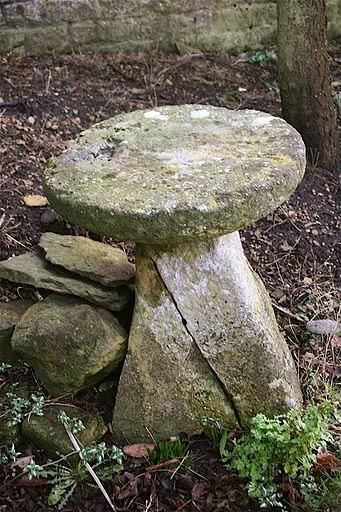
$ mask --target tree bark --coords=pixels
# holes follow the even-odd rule
[[[279,81],[282,104],[283,117],[299,131],[306,145],[308,158],[314,162],[318,162],[327,169],[336,170],[337,164],[337,145],[336,114],[332,97],[332,90],[327,49],[325,0],[277,0],[278,30]]]

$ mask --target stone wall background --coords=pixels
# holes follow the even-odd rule
[[[276,0],[105,0],[0,0],[0,54],[33,54],[55,52],[120,50],[124,51],[151,50],[174,51],[201,50],[206,52],[225,53],[230,50],[268,41],[276,36]],[[341,35],[341,13],[339,0],[328,0],[329,33],[333,36]]]

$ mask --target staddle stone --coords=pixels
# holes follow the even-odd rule
[[[98,233],[143,243],[177,243],[190,239],[214,237],[238,230],[273,210],[289,197],[303,177],[305,162],[305,149],[300,135],[283,120],[264,113],[251,110],[237,111],[209,106],[186,105],[163,107],[149,111],[138,111],[118,116],[98,124],[81,134],[73,145],[52,161],[45,175],[45,192],[52,206],[71,222]]]
[[[132,442],[147,441],[151,435],[158,438],[167,437],[185,430],[189,435],[200,431],[204,417],[216,418],[223,426],[246,425],[252,416],[260,412],[272,416],[300,406],[302,398],[299,383],[289,350],[277,326],[269,297],[262,283],[245,258],[237,231],[272,211],[290,196],[302,178],[305,167],[305,148],[300,135],[283,120],[264,113],[250,110],[234,111],[210,106],[186,105],[166,107],[120,115],[96,125],[79,136],[75,143],[51,163],[45,177],[45,192],[52,206],[71,222],[101,234],[137,242],[136,273],[136,301],[126,358],[119,384],[113,420],[114,428]]]

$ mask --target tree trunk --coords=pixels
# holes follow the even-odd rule
[[[333,102],[327,48],[325,0],[277,0],[278,30],[279,81],[282,104],[283,117],[299,131],[306,145],[308,158],[314,162],[318,161],[324,167],[331,170],[336,169],[337,163],[337,147],[336,114]]]

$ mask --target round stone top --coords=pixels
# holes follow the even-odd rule
[[[174,244],[191,239],[214,237],[238,230],[272,211],[290,196],[302,178],[305,167],[305,147],[299,134],[283,120],[262,112],[251,110],[236,111],[217,107],[197,105],[163,107],[119,115],[98,124],[80,134],[74,143],[58,157],[52,160],[45,174],[45,192],[52,206],[69,221],[99,234],[103,234],[123,240],[132,240],[142,243]]]

